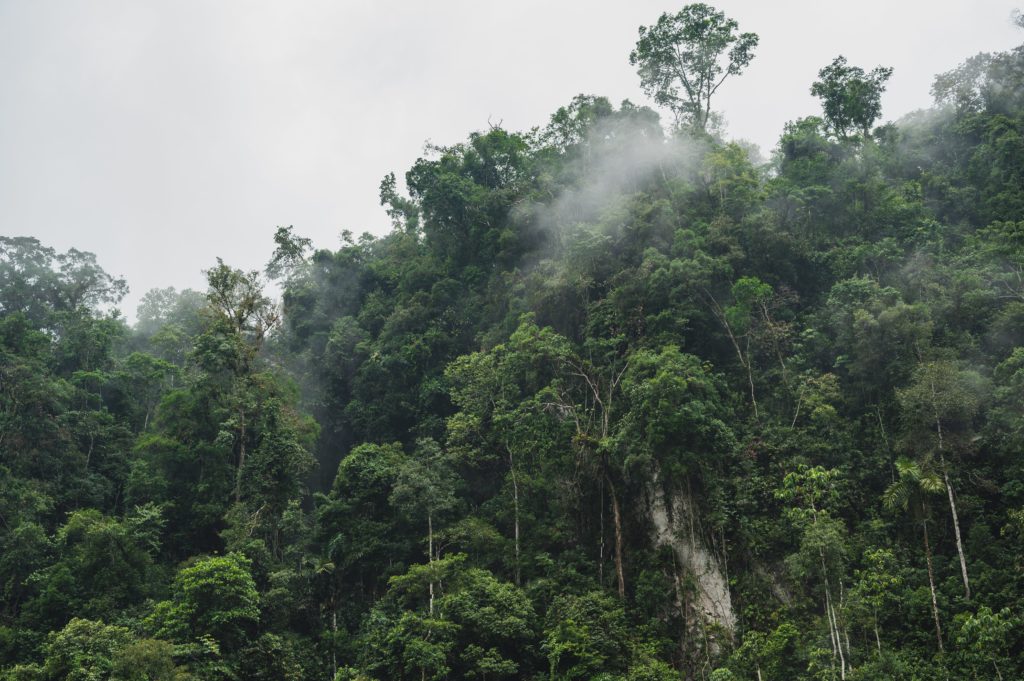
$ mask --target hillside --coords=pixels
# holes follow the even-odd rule
[[[0,237],[0,679],[338,679],[600,679],[605,680],[1024,679],[1024,174],[1024,49],[976,56],[934,82],[935,108],[879,125],[887,69],[866,71],[838,58],[811,85],[824,110],[787,124],[769,160],[722,135],[709,102],[672,87],[658,58],[661,22],[644,30],[631,60],[662,110],[580,94],[535,130],[516,132],[493,126],[451,146],[433,147],[400,179],[384,177],[379,197],[394,227],[385,237],[344,235],[340,249],[317,248],[292,228],[279,228],[266,272],[244,272],[211,257],[207,291],[151,290],[130,327],[114,308],[127,290],[86,251],[57,252],[31,237]],[[758,42],[724,24],[729,61],[719,73],[739,77]],[[264,291],[269,279],[282,286],[279,303]]]

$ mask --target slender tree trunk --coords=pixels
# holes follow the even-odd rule
[[[876,641],[877,648],[879,657],[881,655],[881,644],[879,631],[878,624],[877,613],[875,613],[873,619],[873,629]]]
[[[332,617],[331,621],[332,639],[331,649],[332,663],[332,669],[334,674],[336,675],[338,670],[336,646],[337,644],[337,608],[332,597]]]
[[[876,414],[879,425],[880,433],[883,439],[883,441],[887,450],[890,448],[889,442],[882,418],[880,409],[880,405],[876,404],[875,406]],[[893,478],[893,482],[895,482],[895,478]]]
[[[838,643],[838,632],[835,631],[834,624],[831,615],[830,595],[827,580],[825,586],[825,592],[826,596],[825,603],[825,612],[829,630],[831,644],[833,652],[833,659],[832,663],[834,669],[835,660],[838,655],[839,644]]]
[[[428,564],[432,564],[434,555],[433,548],[432,516],[428,511]],[[431,617],[433,617],[434,611],[434,602],[435,598],[434,589],[434,584],[432,574],[429,583],[429,613]]]
[[[604,582],[603,577],[603,573],[605,558],[605,518],[604,495],[604,478],[602,478],[600,484],[600,505],[599,528],[600,535],[599,550],[599,563],[598,567],[599,575],[599,582],[603,587]]]
[[[246,435],[246,428],[245,415],[244,410],[240,414],[239,458],[238,459],[238,466],[236,472],[236,478],[234,494],[236,504],[240,500],[240,492],[242,473],[246,459],[246,447],[245,443]]]
[[[851,666],[853,657],[852,655],[849,634],[849,630],[844,623],[842,627],[843,636],[846,646],[846,656],[851,659]],[[839,612],[843,612],[845,605],[845,593],[842,578],[839,579],[840,601]],[[837,627],[840,626],[837,619]]]
[[[783,382],[788,391],[790,386],[789,379],[788,368],[786,364],[779,344],[777,335],[774,333],[776,326],[771,317],[767,304],[762,301],[760,305],[763,320],[769,331],[771,342],[782,371]]]
[[[755,388],[752,373],[752,368],[749,359],[749,337],[747,338],[748,348],[748,352],[744,353],[727,320],[724,311],[713,296],[705,289],[704,291],[711,303],[712,312],[726,331],[732,345],[737,355],[742,367],[746,370],[747,374],[753,410],[754,410],[755,420],[759,421],[759,411],[756,399]]]
[[[749,336],[747,342],[747,352],[745,353],[745,357],[741,356],[743,362],[747,372],[752,404],[754,410],[755,420],[759,420],[759,412],[755,394],[755,388],[752,373],[752,368],[750,360],[749,347]]]
[[[617,495],[614,485],[610,477],[606,473],[605,477],[610,491],[613,516],[615,539],[615,565],[618,584],[618,591],[620,598],[624,598],[625,594],[625,581],[623,565],[623,534],[621,516],[621,512]]]
[[[840,665],[841,679],[845,680],[845,672],[846,668],[845,661],[845,656],[843,648],[843,643],[835,608],[832,602],[829,585],[826,580],[826,613],[830,620],[830,624],[834,631],[834,652],[838,651]]]
[[[517,586],[521,584],[520,532],[519,490],[512,451],[506,447],[508,452],[511,478],[513,489],[514,521],[514,557],[515,561],[514,570],[514,579]]]
[[[833,649],[833,665],[837,653],[840,660],[841,679],[845,680],[845,658],[843,650],[843,644],[839,629],[838,620],[835,614],[832,602],[829,577],[823,549],[819,547],[819,556],[821,564],[825,593],[825,612],[829,627],[831,641]],[[812,522],[817,525],[817,511],[812,503]]]
[[[938,447],[944,482],[947,493],[954,525],[955,538],[965,591],[965,599],[970,601],[970,589],[967,568],[962,543],[957,511],[952,486],[949,479],[948,470],[944,455],[944,443],[941,419],[936,408],[934,415],[938,441]],[[931,387],[934,406],[937,402],[936,389],[932,381]]]
[[[85,470],[88,470],[90,463],[95,441],[95,433],[90,431],[90,442],[86,457],[85,466]]]
[[[943,470],[943,476],[951,511],[954,527],[955,538],[965,591],[965,599],[970,601],[971,595],[968,574],[962,542],[957,510],[952,486],[949,478],[944,456],[942,456],[940,448],[940,460]]]
[[[936,629],[937,641],[940,652],[944,651],[939,613],[938,611],[933,569],[930,546],[927,528],[927,522],[925,519],[922,524],[927,567],[928,572],[933,614]]]

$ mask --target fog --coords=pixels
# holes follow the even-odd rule
[[[401,176],[427,143],[451,144],[492,123],[516,130],[545,124],[550,114],[580,92],[649,105],[627,60],[639,27],[682,5],[649,0],[601,5],[581,1],[504,3],[471,1],[343,3],[315,0],[300,3],[74,0],[41,3],[0,0],[0,234],[34,236],[61,251],[74,247],[95,252],[103,268],[127,278],[132,291],[121,307],[130,318],[147,289],[169,286],[202,288],[202,271],[223,255],[232,266],[258,269],[270,255],[275,225],[291,225],[318,246],[335,247],[342,229],[383,233],[391,224],[376,200],[380,179],[391,170]],[[818,69],[840,53],[867,69],[882,64],[896,68],[883,101],[885,120],[928,105],[932,77],[980,51],[1006,49],[1021,42],[1021,31],[1008,21],[1014,2],[839,2],[731,0],[714,4],[762,39],[747,73],[726,83],[712,103],[726,118],[728,137],[750,140],[768,152],[786,121],[819,111],[808,91]]]

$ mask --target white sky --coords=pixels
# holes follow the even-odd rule
[[[0,0],[0,235],[31,235],[62,251],[72,247],[95,252],[105,270],[126,276],[133,292],[121,306],[131,319],[140,296],[152,287],[203,288],[202,272],[220,256],[236,267],[260,268],[270,255],[275,226],[290,225],[319,246],[336,248],[340,231],[383,233],[389,224],[377,201],[379,180],[392,169],[401,178],[428,141],[451,145],[492,122],[517,131],[546,123],[550,114],[580,92],[646,103],[628,59],[640,26],[685,4],[651,0],[446,0],[306,1],[204,0]],[[928,105],[932,77],[980,51],[1006,50],[1024,41],[1024,33],[1009,22],[1014,0],[937,1],[901,0],[719,0],[713,4],[762,38],[755,60],[745,74],[726,83],[712,105],[727,116],[729,137],[750,139],[769,152],[786,121],[820,111],[808,90],[818,70],[839,54],[868,69],[880,64],[896,68],[883,101],[887,120]]]

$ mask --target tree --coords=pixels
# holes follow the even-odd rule
[[[461,678],[479,678],[483,680],[514,676],[521,667],[527,642],[533,633],[530,626],[535,616],[527,595],[513,584],[501,581],[485,570],[468,569],[445,580],[447,594],[439,601],[439,612],[459,626],[456,647],[457,658],[452,666],[462,673]]]
[[[151,419],[161,397],[173,384],[179,373],[178,368],[173,364],[145,353],[134,352],[122,361],[114,378],[124,392],[127,404],[125,409],[134,422],[133,426],[144,433],[149,427]]]
[[[941,493],[944,487],[942,480],[929,461],[923,465],[911,460],[903,458],[895,463],[898,479],[888,486],[882,497],[883,506],[891,510],[897,509],[908,510],[921,521],[931,598],[932,612],[935,625],[937,643],[939,650],[943,650],[942,634],[935,585],[931,550],[928,531],[928,508],[926,500],[927,495]]]
[[[433,563],[438,557],[435,552],[434,531],[434,520],[454,507],[457,501],[453,492],[455,477],[443,451],[433,439],[425,438],[418,441],[415,454],[406,460],[397,477],[390,498],[393,504],[418,520],[425,518],[428,532],[428,563]],[[434,582],[429,581],[429,612],[433,617],[435,592]]]
[[[742,645],[733,654],[730,663],[739,668],[753,669],[758,681],[793,678],[799,675],[801,661],[798,646],[799,630],[792,624],[787,622],[780,625],[773,631],[767,634],[757,631],[751,631],[744,637]]]
[[[31,237],[12,237],[0,236],[0,312],[4,315],[22,311],[35,322],[50,321],[54,312],[67,313],[82,309],[93,311],[104,304],[117,304],[129,291],[124,278],[110,276],[98,265],[94,254],[71,249],[62,255]]]
[[[821,98],[826,122],[833,133],[841,139],[846,139],[852,131],[860,132],[865,138],[869,135],[870,127],[881,114],[881,95],[885,90],[885,85],[894,70],[890,67],[878,67],[867,73],[861,67],[848,66],[846,58],[840,55],[830,64],[819,71],[819,80],[814,82],[811,88],[811,95]]]
[[[987,381],[975,371],[960,369],[953,363],[946,360],[921,363],[915,370],[911,384],[897,392],[905,423],[908,427],[908,448],[919,449],[925,461],[937,455],[941,475],[948,498],[964,588],[965,599],[970,600],[971,593],[955,495],[950,475],[950,466],[946,456],[947,452],[955,454],[968,448],[973,438],[972,421],[980,409],[983,397],[988,391]]]
[[[316,462],[308,450],[309,442],[316,437],[316,425],[309,417],[304,418],[279,399],[269,398],[262,406],[260,417],[254,424],[259,432],[258,442],[244,468],[239,472],[240,498],[254,505],[263,505],[276,517],[283,513],[289,501],[299,497],[305,475],[316,466]]]
[[[773,293],[771,286],[754,277],[743,277],[733,284],[732,289],[734,304],[723,309],[719,307],[713,296],[709,296],[713,304],[713,311],[725,329],[741,363],[747,374],[750,393],[755,419],[760,417],[756,399],[752,360],[750,348],[754,320],[758,317],[770,323],[768,304]],[[743,340],[745,349],[739,344]]]
[[[1024,81],[1024,50],[1020,46],[1007,52],[981,53],[970,57],[956,68],[935,77],[931,91],[937,104],[952,105],[958,117],[983,111],[1004,114],[1019,111],[1024,99],[1021,86]],[[1024,29],[1024,14],[1018,8],[1012,16],[1013,23]]]
[[[237,650],[252,632],[260,614],[258,593],[250,571],[251,561],[235,552],[227,555],[203,558],[179,571],[174,581],[172,600],[160,602],[146,622],[160,636],[183,643],[209,636],[218,643],[222,651]]]
[[[140,639],[124,647],[113,657],[111,681],[188,681],[193,678],[183,668],[176,665],[174,661],[175,646],[169,642],[155,639]]]
[[[44,668],[47,679],[73,681],[100,681],[110,678],[116,654],[132,642],[131,632],[123,627],[106,625],[102,622],[76,618],[71,620],[65,628],[58,632],[51,632],[44,647],[46,656]]]
[[[277,246],[270,261],[264,270],[270,279],[278,279],[287,275],[306,262],[306,252],[312,250],[312,241],[308,238],[298,236],[292,232],[293,226],[286,227],[278,227],[273,240]]]
[[[960,613],[954,620],[953,639],[958,646],[952,662],[962,678],[978,679],[993,678],[990,674],[990,666],[998,681],[1003,681],[1005,672],[1010,672],[1010,678],[1018,678],[1011,672],[1014,662],[1011,655],[1013,632],[1019,630],[1022,620],[1013,616],[1007,607],[996,613],[986,606],[981,606],[976,614],[968,613]]]
[[[786,475],[781,486],[775,493],[776,498],[792,504],[785,513],[802,532],[799,552],[789,558],[790,569],[799,576],[814,576],[821,580],[824,593],[824,612],[829,628],[833,667],[838,656],[841,679],[845,679],[851,654],[849,639],[842,618],[844,606],[841,572],[844,566],[848,542],[843,522],[831,516],[828,508],[835,505],[839,497],[837,486],[838,472],[834,469],[825,469],[819,466],[811,468],[801,465],[797,470]],[[838,601],[833,594],[832,581],[835,574],[841,574],[838,583]]]
[[[498,580],[489,571],[465,567],[465,554],[454,554],[425,565],[412,565],[406,573],[391,578],[387,595],[380,600],[365,622],[362,640],[362,658],[367,671],[378,672],[380,678],[420,678],[496,679],[513,677],[532,661],[526,645],[532,635],[533,609],[525,593],[513,584]],[[429,586],[444,582],[444,595],[434,603],[423,598]]]
[[[260,433],[260,416],[269,411],[267,400],[276,390],[276,381],[269,373],[256,371],[256,360],[268,335],[276,328],[280,320],[278,305],[264,294],[261,276],[257,271],[246,272],[231,268],[218,258],[218,266],[205,272],[209,286],[207,294],[209,323],[206,331],[195,340],[196,349],[192,357],[216,383],[227,383],[226,406],[230,416],[222,422],[217,444],[236,450],[234,497],[236,502],[241,500],[243,479],[251,446],[265,433]],[[300,469],[305,465],[299,457],[291,457],[292,463]]]
[[[556,371],[551,355],[558,352],[559,340],[556,336],[531,324],[522,324],[506,343],[498,345],[490,350],[462,356],[449,365],[445,374],[450,387],[452,401],[460,410],[448,419],[448,445],[463,460],[481,468],[494,469],[496,455],[507,463],[506,487],[512,504],[513,566],[514,582],[519,586],[522,575],[524,534],[529,523],[524,527],[523,521],[531,516],[530,505],[536,510],[537,499],[531,497],[546,480],[539,474],[542,460],[554,462],[565,443],[565,431],[556,415],[544,406],[543,396]],[[550,498],[541,503],[549,506]]]
[[[41,593],[27,607],[40,617],[54,621],[66,620],[68,611],[99,617],[139,601],[147,594],[154,558],[160,547],[159,537],[163,524],[159,509],[149,503],[120,520],[104,516],[94,509],[77,511],[69,515],[66,523],[58,529],[53,542],[60,558],[48,567],[36,572],[31,578]]]
[[[214,317],[227,323],[236,334],[245,339],[251,348],[250,355],[254,356],[260,349],[267,335],[278,325],[280,318],[278,307],[263,291],[263,285],[259,272],[255,271],[245,272],[239,269],[233,269],[218,258],[216,267],[205,271],[208,284],[207,300]]]
[[[865,565],[864,569],[855,571],[856,583],[851,591],[851,600],[857,609],[870,620],[874,635],[879,656],[882,654],[879,621],[880,612],[895,599],[895,589],[902,585],[902,579],[896,570],[896,559],[892,551],[888,549],[879,548],[866,550],[863,557]]]
[[[696,3],[688,5],[674,15],[663,13],[655,25],[639,27],[640,38],[630,56],[630,64],[638,67],[642,89],[659,104],[668,107],[675,116],[677,125],[687,125],[699,133],[705,132],[711,115],[711,98],[729,75],[739,75],[752,60],[759,38],[753,33],[737,34],[738,23],[710,5]]]
[[[602,591],[592,591],[581,595],[561,595],[549,606],[541,648],[548,658],[551,679],[566,680],[600,678],[600,674],[624,671],[628,665],[630,653],[630,630],[622,604]]]
[[[982,53],[969,58],[955,69],[936,76],[932,84],[931,92],[937,104],[951,104],[959,114],[979,110],[983,107],[986,84],[986,77],[992,61],[991,55]]]

